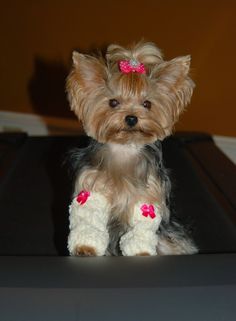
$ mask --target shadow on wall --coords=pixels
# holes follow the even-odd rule
[[[73,118],[74,116],[70,110],[66,95],[65,88],[66,77],[67,77],[69,70],[62,62],[58,61],[50,61],[40,57],[35,57],[35,66],[33,75],[29,82],[28,87],[29,96],[33,107],[36,113],[45,116],[60,117]]]
[[[69,73],[71,66],[66,66],[62,61],[52,60],[47,60],[37,55],[34,62],[34,72],[28,84],[28,91],[30,99],[32,106],[36,113],[45,116],[59,117],[70,118],[74,119],[74,114],[71,112],[65,89],[66,79]],[[95,45],[91,45],[86,51],[79,48],[73,49],[84,54],[99,55],[105,56],[107,45],[105,44],[98,50]],[[71,60],[70,64],[73,62]]]

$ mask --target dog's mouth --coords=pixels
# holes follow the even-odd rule
[[[151,142],[155,140],[153,134],[154,133],[146,132],[140,128],[123,128],[114,132],[107,137],[107,141],[123,144],[133,143],[142,144],[146,144]]]
[[[121,132],[134,133],[144,133],[144,131],[140,129],[132,128],[125,128],[120,130]]]
[[[153,133],[147,132],[140,128],[123,128],[116,134],[121,135],[123,135],[122,134],[127,137],[130,137],[132,140],[132,137],[137,138],[142,138],[140,137],[147,138],[153,137]]]

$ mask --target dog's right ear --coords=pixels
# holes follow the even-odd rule
[[[94,94],[100,88],[105,85],[105,80],[107,76],[106,68],[104,62],[100,59],[92,56],[81,54],[75,51],[74,51],[72,55],[73,65],[72,70],[67,78],[66,87],[71,108],[75,112],[79,119],[83,119],[83,106],[89,95]]]

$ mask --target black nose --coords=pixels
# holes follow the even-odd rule
[[[131,115],[127,115],[125,118],[125,120],[126,124],[130,127],[132,127],[136,125],[138,121],[138,118],[135,116]]]

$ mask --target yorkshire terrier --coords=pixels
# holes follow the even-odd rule
[[[101,55],[93,56],[73,52],[73,68],[67,79],[67,91],[71,108],[82,123],[86,134],[92,138],[89,147],[76,150],[73,155],[74,162],[77,169],[73,199],[70,208],[70,231],[68,239],[68,248],[71,255],[88,256],[119,255],[130,256],[143,255],[192,254],[197,252],[197,248],[181,226],[171,218],[169,209],[170,181],[167,170],[163,167],[161,141],[172,133],[172,129],[184,108],[190,101],[194,87],[194,83],[189,76],[190,56],[181,56],[169,61],[164,61],[161,52],[155,44],[141,42],[126,48],[113,44],[108,47],[105,57]]]

